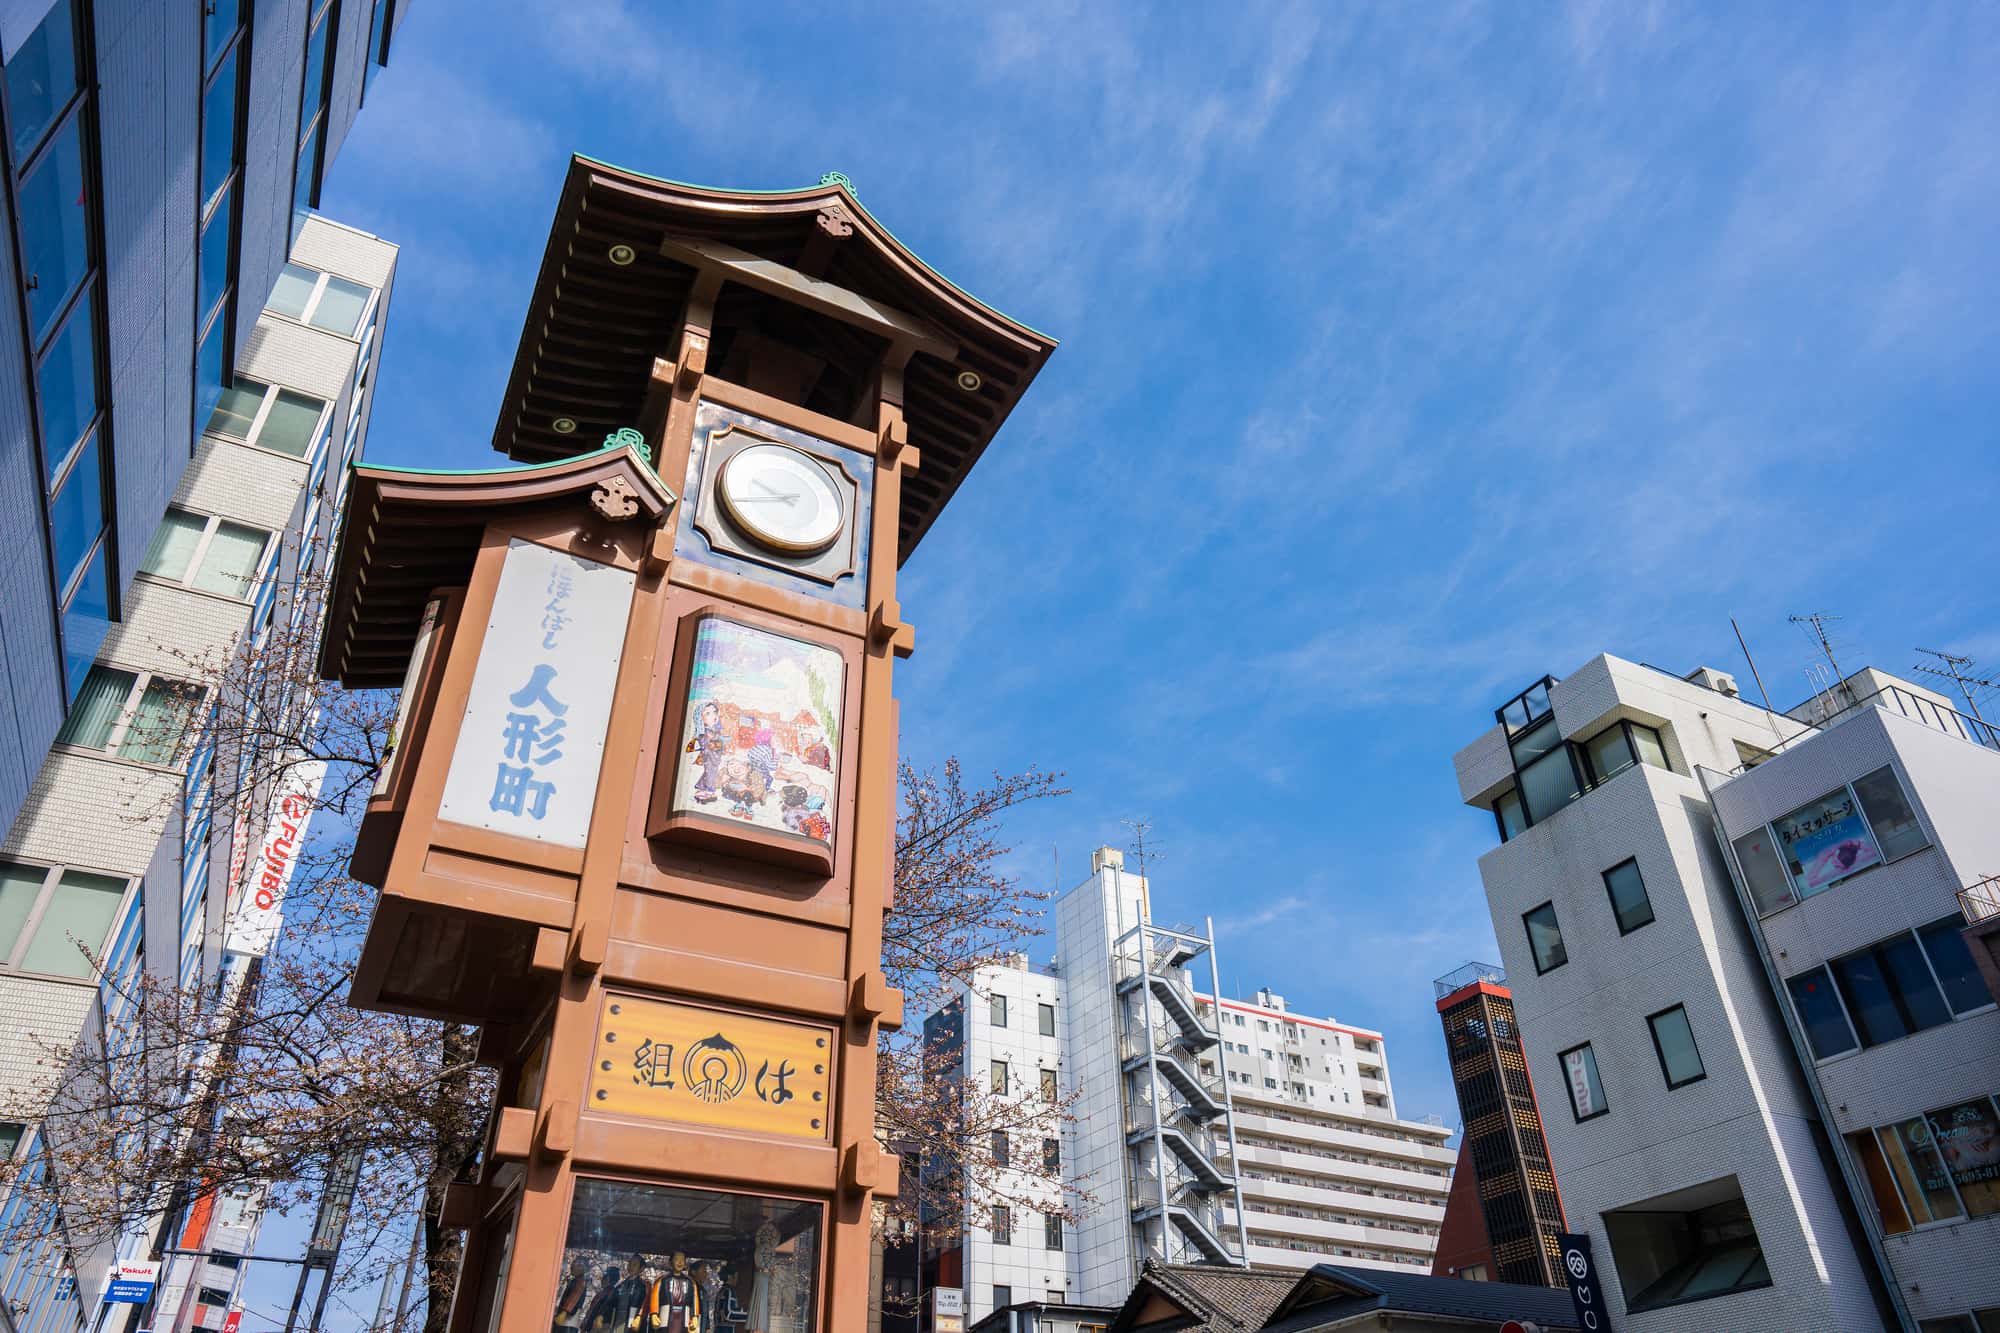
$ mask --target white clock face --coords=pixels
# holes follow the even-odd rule
[[[771,548],[788,553],[809,554],[825,549],[838,537],[845,522],[841,494],[822,464],[794,448],[774,443],[753,445],[737,452],[725,463],[718,480],[718,494],[730,518],[752,538]]]

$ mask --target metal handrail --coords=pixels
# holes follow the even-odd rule
[[[1816,723],[1783,715],[1801,726],[1801,730],[1777,742],[1768,750],[1767,755],[1777,755],[1802,739],[1829,729],[1864,709],[1873,707],[1896,712],[1934,730],[1957,736],[1982,748],[2000,751],[2000,727],[1914,693],[1900,686],[1886,686],[1831,713]],[[1726,777],[1732,778],[1767,760],[1766,755],[1739,765],[1727,772]]]
[[[1969,925],[2000,916],[2000,874],[1984,877],[1958,892],[1957,896],[1964,918]]]

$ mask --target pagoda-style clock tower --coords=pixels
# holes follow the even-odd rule
[[[838,175],[807,191],[749,194],[682,186],[576,158],[568,174],[494,437],[511,466],[461,473],[360,466],[352,474],[325,635],[322,672],[352,688],[402,686],[395,746],[359,831],[353,870],[381,892],[352,987],[355,1004],[480,1026],[479,1060],[498,1069],[499,1093],[477,1179],[451,1187],[444,1221],[469,1231],[453,1333],[852,1333],[867,1320],[872,1202],[897,1190],[898,1166],[875,1139],[876,1040],[901,1023],[901,999],[880,972],[882,923],[892,887],[898,733],[890,669],[912,644],[894,577],[1048,356],[1052,341],[984,306],[925,266],[864,210]]]

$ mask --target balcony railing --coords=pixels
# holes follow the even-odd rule
[[[2000,918],[2000,875],[1986,877],[1960,890],[1957,896],[1964,918],[1968,924],[1976,924],[1994,918]]]
[[[1434,980],[1435,999],[1442,999],[1475,982],[1486,982],[1503,988],[1506,984],[1506,974],[1504,968],[1497,964],[1475,962],[1468,963]]]
[[[1872,707],[1897,713],[1932,729],[1952,735],[1986,749],[2000,751],[2000,727],[1898,686],[1886,686],[1830,713],[1817,723],[1804,722],[1801,730],[1770,747],[1768,754],[1779,753],[1806,738],[1836,726]],[[1765,761],[1767,754],[1729,770],[1727,776],[1732,778]]]

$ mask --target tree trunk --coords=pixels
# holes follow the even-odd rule
[[[442,1029],[440,1056],[445,1075],[439,1082],[432,1122],[440,1128],[432,1174],[426,1190],[422,1222],[426,1282],[423,1333],[445,1333],[449,1321],[452,1297],[465,1250],[464,1233],[440,1225],[444,1193],[448,1185],[461,1178],[476,1159],[482,1144],[476,1139],[453,1134],[445,1128],[462,1122],[448,1104],[473,1096],[473,1062],[478,1042],[478,1030],[472,1026],[453,1024]]]

